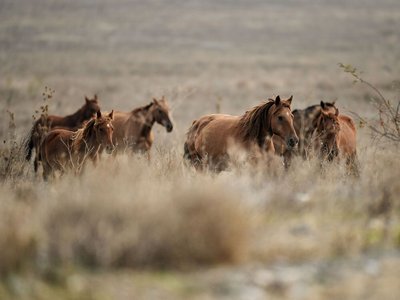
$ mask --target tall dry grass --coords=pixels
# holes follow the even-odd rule
[[[252,221],[247,204],[233,191],[226,191],[209,176],[197,176],[184,168],[176,155],[172,163],[164,165],[159,157],[149,164],[145,158],[130,158],[123,156],[116,160],[105,157],[103,162],[96,168],[91,166],[79,177],[68,175],[50,184],[34,178],[32,183],[19,182],[13,187],[6,182],[2,186],[1,212],[8,216],[1,221],[2,248],[9,244],[10,253],[16,257],[11,260],[6,256],[2,256],[4,265],[15,259],[14,265],[21,265],[28,259],[32,264],[44,269],[73,264],[91,267],[122,267],[179,268],[201,264],[243,261],[248,252],[248,242]],[[13,271],[12,267],[4,268],[4,272]],[[30,253],[27,259],[26,251]]]
[[[116,158],[104,156],[98,167],[89,166],[79,178],[69,174],[50,183],[46,183],[28,173],[31,182],[6,180],[1,185],[1,203],[0,249],[7,249],[1,257],[0,264],[3,275],[28,268],[41,271],[71,265],[100,268],[185,268],[193,266],[254,260],[272,263],[279,261],[296,262],[340,256],[356,255],[372,249],[397,248],[400,244],[400,232],[399,169],[392,166],[400,158],[397,149],[373,147],[360,150],[361,175],[359,179],[346,177],[344,165],[329,164],[322,172],[317,161],[295,160],[290,171],[268,172],[262,168],[255,170],[250,168],[236,169],[216,175],[211,173],[198,173],[183,164],[180,151],[166,149],[155,151],[151,161],[138,157],[121,156]]]

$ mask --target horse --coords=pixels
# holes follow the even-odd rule
[[[85,96],[85,103],[79,110],[72,114],[64,117],[53,115],[42,115],[34,124],[31,130],[26,144],[25,151],[25,157],[27,161],[30,161],[32,154],[33,149],[35,149],[34,170],[37,173],[39,160],[38,158],[39,148],[41,140],[45,133],[55,127],[59,128],[63,128],[71,130],[75,130],[79,128],[84,122],[90,119],[95,116],[100,109],[97,95],[94,95],[94,99],[90,99]]]
[[[67,169],[75,169],[78,173],[82,168],[88,159],[95,163],[104,149],[110,154],[115,148],[112,140],[113,130],[112,120],[114,112],[103,116],[99,110],[95,117],[84,123],[82,128],[75,131],[64,129],[55,129],[47,133],[44,137],[39,149],[39,157],[42,162],[43,168],[43,176],[44,180],[48,179],[49,175],[53,175],[57,170],[63,173]]]
[[[201,169],[206,166],[217,172],[226,169],[227,164],[230,160],[230,155],[236,150],[241,150],[252,161],[256,163],[261,159],[275,152],[274,146],[272,140],[273,135],[280,137],[285,143],[286,149],[292,149],[298,144],[298,138],[293,125],[293,116],[290,108],[293,96],[286,100],[281,100],[280,96],[276,96],[275,100],[271,99],[260,104],[240,116],[236,116],[224,114],[214,114],[206,115],[194,121],[188,131],[186,141],[184,145],[184,158],[192,164],[197,169]]]
[[[358,176],[358,163],[356,145],[356,129],[355,124],[351,117],[344,115],[340,115],[338,109],[336,109],[335,113],[322,111],[319,117],[315,119],[314,124],[315,130],[313,134],[314,145],[314,149],[322,161],[332,161],[336,159],[344,158],[349,172],[354,175]]]
[[[273,141],[276,153],[284,158],[284,164],[287,169],[290,165],[291,161],[293,155],[301,155],[303,159],[307,159],[310,151],[312,147],[312,136],[315,130],[315,126],[314,122],[320,115],[322,111],[334,113],[336,112],[335,102],[330,103],[328,102],[321,101],[319,105],[313,105],[308,107],[304,109],[297,109],[293,111],[294,121],[294,127],[299,139],[298,147],[289,150],[285,147],[285,143],[278,136],[274,135],[273,137]]]
[[[128,149],[133,153],[138,153],[147,154],[149,160],[150,158],[150,150],[154,140],[154,136],[151,130],[155,122],[165,127],[167,132],[171,132],[173,129],[173,125],[170,114],[170,110],[167,102],[163,96],[160,100],[153,98],[153,100],[150,104],[137,108],[136,108],[129,112],[115,111],[114,116],[113,124],[115,131],[113,137],[113,141],[116,146],[116,152],[122,152]]]

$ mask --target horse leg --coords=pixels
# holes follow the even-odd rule
[[[360,176],[359,171],[359,164],[357,156],[357,154],[355,153],[348,156],[347,155],[346,162],[346,166],[348,174],[358,178]]]
[[[46,162],[44,162],[42,163],[43,171],[43,175],[42,173],[43,179],[43,180],[47,182],[50,174],[51,176],[52,174],[52,169],[50,165]]]
[[[148,149],[145,153],[146,153],[146,157],[149,163],[151,161],[151,157],[150,152]]]
[[[285,153],[283,155],[283,162],[286,172],[290,167],[292,159],[292,152],[290,151],[285,151]]]

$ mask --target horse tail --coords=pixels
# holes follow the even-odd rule
[[[184,154],[183,158],[188,160],[190,155],[190,153],[188,143],[189,142],[185,141],[184,146]]]
[[[199,127],[199,122],[200,121],[197,120],[193,121],[192,125],[187,133],[187,138],[184,144],[184,159],[192,164],[192,165],[197,166],[199,165],[202,159],[201,155],[197,152],[195,146],[195,142]]]
[[[35,124],[30,131],[25,144],[25,159],[29,162],[32,156],[32,151],[35,145],[34,144],[34,137],[33,137],[36,125],[37,124]]]

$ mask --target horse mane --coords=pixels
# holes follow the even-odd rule
[[[267,134],[273,134],[270,127],[269,120],[267,120],[267,116],[270,109],[275,102],[271,99],[256,106],[250,110],[245,112],[240,118],[238,125],[239,133],[242,138],[244,142],[251,141],[257,141],[258,145],[261,146],[263,145]],[[286,105],[283,102],[282,105]]]
[[[72,142],[72,149],[75,150],[79,150],[83,143],[88,140],[93,130],[96,120],[97,119],[93,118],[88,121],[83,123],[83,125],[81,128],[74,132],[71,138]]]
[[[135,114],[136,114],[143,111],[147,111],[153,104],[153,102],[151,102],[151,103],[137,108],[133,109],[132,113]]]

